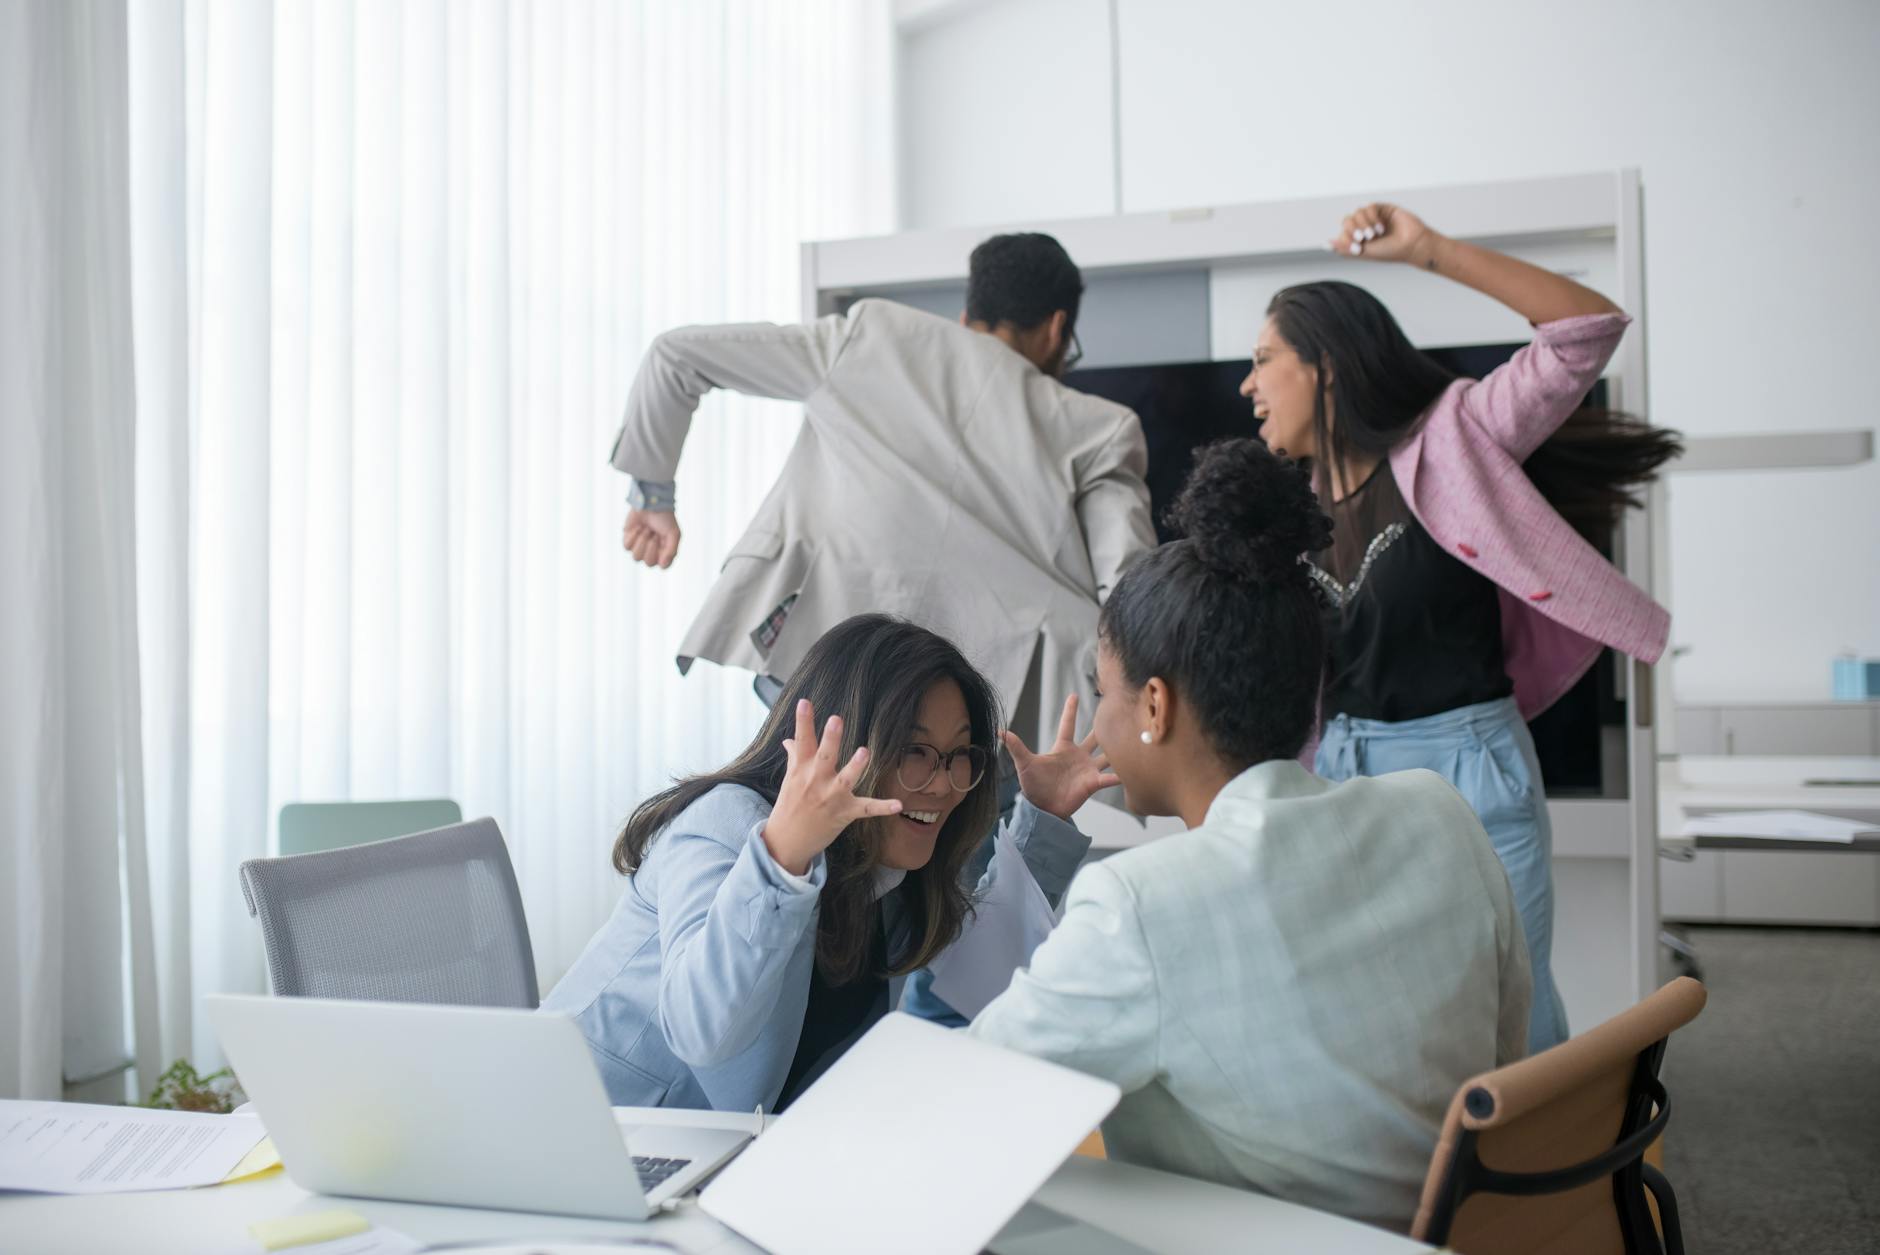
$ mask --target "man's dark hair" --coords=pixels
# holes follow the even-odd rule
[[[1047,233],[1018,233],[993,236],[975,247],[970,257],[966,304],[967,319],[994,328],[1008,323],[1020,330],[1033,329],[1061,309],[1066,313],[1066,335],[1075,325],[1084,286],[1080,272],[1060,243]]]

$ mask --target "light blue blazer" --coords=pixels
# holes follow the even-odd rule
[[[822,855],[812,862],[803,888],[793,882],[770,856],[760,832],[772,808],[760,795],[740,785],[720,785],[685,809],[652,843],[641,866],[629,881],[612,916],[541,1005],[543,1010],[568,1015],[581,1025],[613,1104],[740,1110],[774,1106],[794,1055],[805,1013],[813,963],[819,894],[828,874]],[[1076,828],[1020,800],[1006,827],[1048,897],[1058,899],[1090,843]],[[891,954],[906,935],[896,894],[884,902]]]

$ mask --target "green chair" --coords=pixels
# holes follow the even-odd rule
[[[279,818],[279,855],[286,856],[318,852],[375,842],[462,823],[461,807],[449,798],[371,802],[293,803],[282,806]]]

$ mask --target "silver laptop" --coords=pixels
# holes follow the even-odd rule
[[[618,1124],[578,1026],[565,1017],[523,1010],[300,998],[212,995],[206,999],[209,1020],[293,1180],[310,1192],[639,1221],[693,1188],[750,1142],[751,1131],[709,1127],[708,1113],[700,1113],[701,1127]]]
[[[701,1208],[772,1255],[975,1255],[986,1247],[1119,1101],[1121,1091],[1111,1083],[973,1039],[964,1033],[896,1012],[883,1019],[786,1110],[767,1131],[699,1196]],[[1027,1252],[1135,1249],[1125,1243],[1099,1246],[1090,1227],[1063,1217],[1036,1215],[1001,1235],[997,1249]]]

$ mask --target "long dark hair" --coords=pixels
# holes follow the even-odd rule
[[[1193,707],[1217,755],[1236,769],[1298,755],[1312,731],[1327,651],[1322,597],[1299,558],[1324,547],[1331,539],[1332,523],[1320,506],[1306,468],[1247,437],[1206,446],[1167,517],[1182,538],[1152,551],[1130,565],[1100,612],[1099,631],[1132,687],[1159,676]]]
[[[1281,289],[1266,309],[1278,332],[1304,363],[1321,371],[1313,421],[1318,453],[1316,479],[1328,502],[1331,468],[1348,466],[1354,457],[1381,459],[1412,431],[1417,420],[1457,376],[1412,345],[1388,309],[1366,289],[1338,281],[1320,281]],[[1649,425],[1634,416],[1604,408],[1582,407],[1524,461],[1524,472],[1557,513],[1594,544],[1606,540],[1624,508],[1641,505],[1638,491],[1682,448],[1676,433]],[[1333,424],[1327,400],[1335,387],[1337,419]]]
[[[841,763],[866,744],[871,754],[857,794],[878,796],[912,738],[920,703],[933,684],[952,679],[965,697],[973,743],[992,755],[999,723],[998,699],[988,683],[952,644],[930,631],[884,614],[853,616],[821,636],[798,665],[755,739],[726,767],[682,780],[638,806],[619,834],[612,853],[615,869],[630,876],[642,865],[656,837],[691,804],[722,784],[743,785],[774,805],[788,766],[782,741],[793,735],[797,701],[810,700],[819,722],[841,714],[844,724]],[[962,880],[966,863],[997,817],[997,782],[989,771],[960,802],[943,826],[929,864],[908,873],[901,890],[910,914],[912,944],[899,956],[890,956],[890,975],[923,968],[957,937],[971,905]],[[855,978],[866,966],[876,920],[873,875],[879,863],[879,819],[852,824],[825,851],[827,879],[820,895],[816,959],[825,975],[839,985]]]

